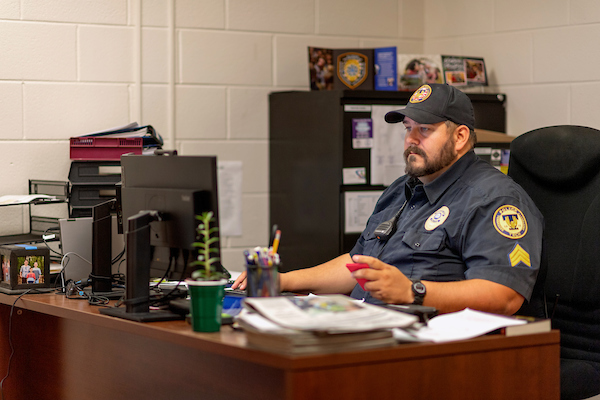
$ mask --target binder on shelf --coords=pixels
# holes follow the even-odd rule
[[[142,154],[147,150],[160,149],[164,143],[160,134],[150,125],[140,126],[136,122],[123,126],[70,138],[70,158],[73,160],[109,160],[116,161],[120,160],[120,156],[127,153]]]
[[[87,134],[79,137],[92,137],[96,138],[100,137],[123,138],[142,138],[145,146],[157,145],[162,146],[164,142],[160,134],[150,125],[140,126],[136,121],[127,125]]]

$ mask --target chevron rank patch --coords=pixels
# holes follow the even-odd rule
[[[517,243],[509,254],[508,256],[510,261],[511,266],[514,267],[520,263],[524,264],[531,268],[531,262],[529,253],[526,251]]]
[[[510,205],[503,205],[494,212],[493,219],[493,224],[498,233],[510,239],[518,239],[524,237],[527,232],[528,228],[527,222],[525,216],[517,207]]]

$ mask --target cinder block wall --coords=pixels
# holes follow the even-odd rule
[[[484,0],[475,2],[464,0],[427,0],[425,4],[425,32],[424,51],[429,52],[484,56],[493,84],[487,91],[499,91],[507,94],[507,111],[508,133],[517,136],[530,130],[546,126],[565,124],[576,124],[600,129],[600,68],[600,53],[597,49],[600,38],[600,2],[587,0]]]
[[[26,194],[28,179],[67,180],[70,165],[68,137],[134,122],[154,125],[166,139],[167,147],[179,150],[180,154],[216,154],[220,160],[239,160],[243,162],[243,236],[222,238],[224,264],[233,270],[242,268],[242,249],[268,243],[268,92],[280,90],[304,90],[308,89],[307,46],[362,47],[395,45],[407,52],[420,52],[423,47],[423,5],[418,0],[378,0],[374,2],[335,0],[3,0],[0,4],[0,144],[3,150],[0,159],[0,194]],[[0,208],[0,232],[24,225],[26,217],[17,208]]]
[[[368,2],[353,0],[4,0],[0,1],[0,172],[0,194],[26,194],[28,178],[66,180],[70,163],[68,137],[137,121],[155,126],[165,138],[168,148],[177,148],[181,154],[215,154],[222,160],[243,161],[243,236],[222,239],[224,264],[233,271],[242,269],[241,249],[268,243],[268,92],[283,90],[308,90],[307,46],[338,47],[369,47],[396,46],[404,53],[439,53],[484,56],[493,85],[485,91],[508,93],[508,134],[517,135],[535,127],[571,122],[600,128],[599,97],[600,73],[596,45],[600,36],[600,4],[587,0],[373,0]],[[0,209],[0,229],[24,223],[22,214]]]

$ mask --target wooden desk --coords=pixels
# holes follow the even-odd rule
[[[445,344],[404,344],[389,348],[333,354],[292,357],[268,353],[247,347],[244,334],[224,326],[220,333],[197,334],[183,321],[143,324],[101,315],[85,301],[69,300],[54,294],[24,295],[16,304],[12,319],[12,340],[15,350],[8,379],[4,383],[5,399],[60,399],[64,400],[107,399],[345,399],[559,399],[559,333],[555,331],[549,333],[515,337],[491,336]],[[0,294],[1,357],[0,374],[5,376],[10,350],[8,339],[10,307],[18,297]]]

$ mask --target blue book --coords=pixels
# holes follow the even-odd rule
[[[397,83],[397,47],[388,47],[386,48],[378,48],[374,49],[375,77],[375,90],[386,91],[394,91],[398,90]]]

